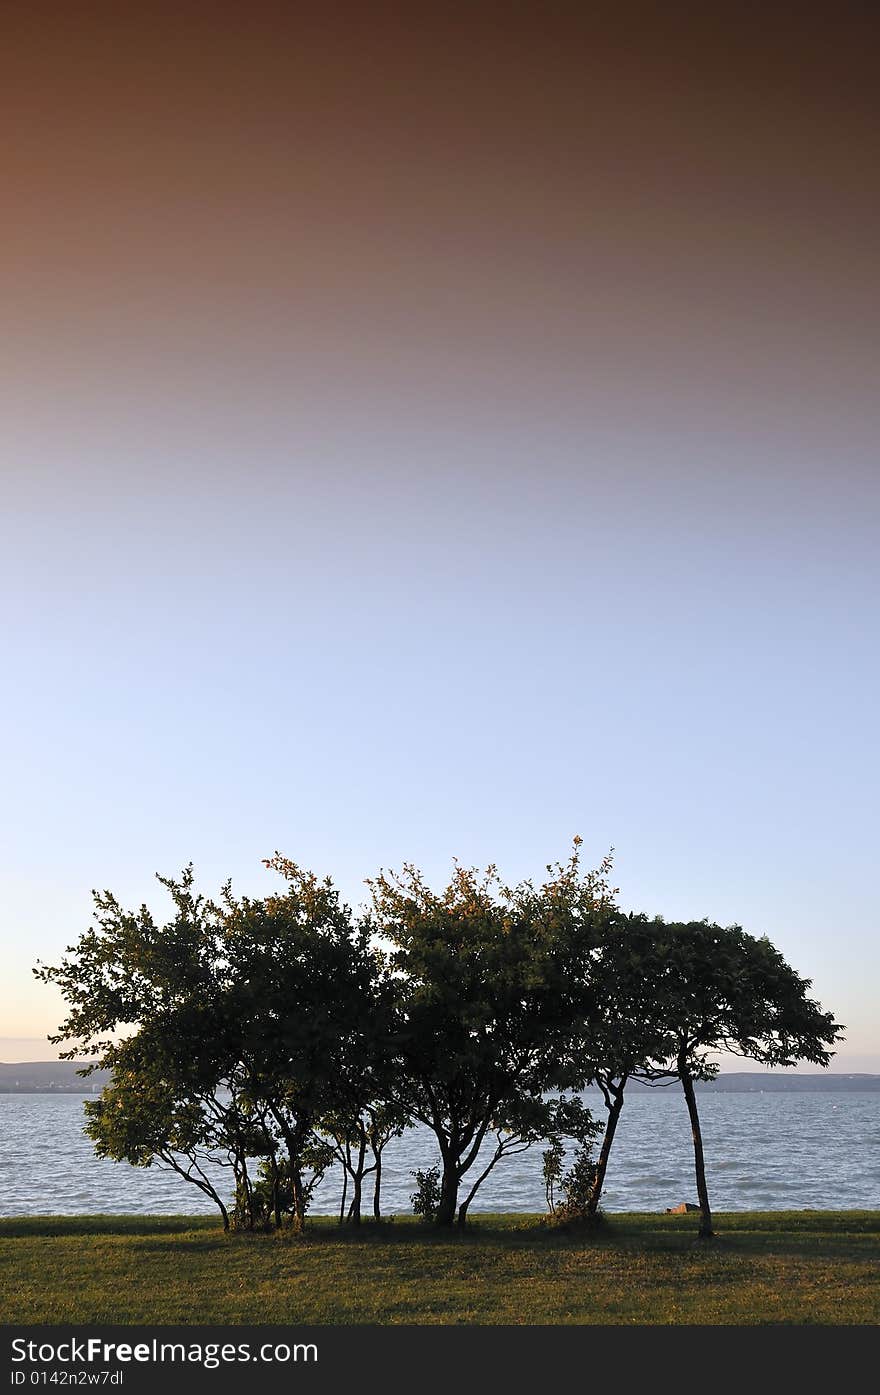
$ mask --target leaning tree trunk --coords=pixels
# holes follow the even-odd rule
[[[609,1158],[617,1126],[624,1103],[624,1090],[627,1078],[625,1075],[616,1088],[610,1085],[607,1087],[606,1104],[610,1095],[609,1110],[600,1151],[597,1162],[595,1178],[590,1193],[587,1205],[587,1213],[592,1216],[596,1215],[603,1188]]]
[[[229,1213],[221,1198],[215,1189],[206,1179],[202,1180],[183,1168],[176,1160],[173,1154],[159,1150],[157,1154],[169,1168],[176,1172],[187,1181],[198,1187],[200,1191],[211,1198],[220,1210],[224,1231],[229,1231],[231,1227]]]
[[[477,1191],[504,1154],[503,1145],[499,1145],[489,1163],[477,1178],[468,1194],[460,1205],[458,1211],[457,1226],[463,1230],[466,1226],[468,1209],[475,1196]]]
[[[693,1081],[685,1063],[679,1058],[679,1072],[690,1118],[693,1142],[697,1192],[701,1215],[698,1234],[700,1238],[710,1238],[714,1235],[706,1178],[702,1139]]]
[[[229,1232],[231,1228],[229,1215],[226,1207],[220,1198],[215,1194],[215,1201],[221,1213],[223,1229],[225,1232]]]
[[[343,1161],[343,1184],[338,1221],[341,1226],[345,1218],[348,1181],[348,1171]]]
[[[467,1217],[468,1209],[474,1197],[479,1184],[492,1168],[489,1168],[478,1180],[477,1184],[473,1187],[463,1202],[459,1205],[456,1224],[459,1229],[465,1229],[467,1224]]]

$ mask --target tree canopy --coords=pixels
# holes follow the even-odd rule
[[[621,911],[609,880],[610,858],[585,872],[577,838],[568,861],[548,865],[545,880],[505,885],[494,866],[483,872],[456,864],[448,885],[437,892],[413,865],[369,879],[371,903],[355,915],[331,882],[277,854],[265,863],[284,886],[263,898],[237,897],[227,883],[215,900],[196,892],[191,865],[178,878],[158,877],[172,902],[171,918],[160,924],[146,906],[127,912],[110,891],[94,892],[94,921],[55,966],[37,965],[36,976],[61,988],[68,1012],[52,1040],[65,1046],[62,1056],[110,1069],[111,1083],[86,1109],[88,1131],[99,1154],[138,1166],[168,1167],[215,1201],[225,1225],[304,1225],[313,1189],[330,1166],[344,1177],[340,1219],[360,1223],[364,1184],[371,1178],[373,1216],[379,1220],[383,1149],[412,1122],[428,1128],[442,1159],[435,1223],[464,1225],[477,1191],[503,1159],[544,1141],[548,1183],[569,1188],[564,1214],[596,1217],[628,1080],[681,1084],[691,1120],[701,1235],[712,1235],[712,1221],[694,1082],[714,1077],[719,1052],[732,1052],[771,1066],[827,1065],[843,1029],[808,993],[810,987],[767,938],[705,920],[679,923]],[[604,1130],[579,1098],[588,1085],[598,1088],[608,1109]],[[563,1180],[564,1139],[578,1147],[574,1168]],[[601,1132],[598,1160],[590,1151]]]
[[[588,907],[594,916],[603,913],[612,900],[604,865],[597,873],[580,874],[578,843],[568,864],[548,867],[549,879],[538,889],[528,882],[506,887],[493,866],[483,872],[458,865],[444,891],[434,893],[418,870],[408,864],[398,876],[382,873],[370,882],[373,897],[372,926],[385,945],[398,996],[398,1028],[391,1048],[396,1063],[394,1096],[408,1113],[435,1133],[442,1162],[437,1224],[463,1223],[477,1189],[504,1155],[559,1132],[560,1102],[547,1094],[584,1085],[583,1071],[570,1049],[573,968],[583,951]],[[494,1135],[493,1151],[461,1201],[459,1188],[477,1163],[488,1134]]]
[[[655,998],[663,1007],[665,1046],[644,1074],[653,1081],[672,1076],[680,1079],[688,1108],[693,1136],[697,1190],[701,1211],[700,1234],[711,1237],[712,1225],[700,1124],[693,1081],[712,1079],[719,1070],[714,1056],[721,1050],[772,1066],[791,1066],[802,1060],[826,1067],[843,1028],[807,994],[811,983],[797,974],[766,936],[757,939],[736,925],[725,928],[711,922],[666,922],[659,917],[648,923],[652,934],[650,969]]]

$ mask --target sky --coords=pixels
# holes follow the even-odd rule
[[[581,835],[592,866],[613,846],[621,905],[672,918],[707,918],[769,936],[847,1029],[834,1069],[879,1071],[877,849],[878,353],[877,19],[870,6],[780,7],[517,5],[340,7],[37,4],[5,11],[0,80],[0,155],[5,175],[0,284],[2,711],[0,1059],[49,1059],[63,1004],[30,970],[59,956],[89,925],[92,886],[166,909],[155,876],[194,862],[200,886],[263,894],[277,885],[260,861],[277,850],[333,879],[355,905],[376,869],[413,861],[439,884],[453,862],[497,863],[508,878],[537,877]]]

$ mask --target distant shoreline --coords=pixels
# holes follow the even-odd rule
[[[880,1092],[880,1074],[819,1072],[798,1074],[784,1071],[723,1072],[715,1081],[698,1083],[697,1089],[711,1093],[851,1093]],[[81,1078],[76,1071],[89,1063],[81,1061],[0,1063],[0,1094],[97,1094],[109,1080],[109,1073],[97,1070],[91,1077]],[[636,1093],[655,1088],[633,1079],[626,1088]]]

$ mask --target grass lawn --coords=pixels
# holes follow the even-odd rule
[[[695,1240],[695,1216],[613,1215],[594,1233],[565,1232],[545,1227],[536,1216],[477,1216],[465,1235],[439,1235],[408,1217],[352,1233],[321,1217],[312,1220],[307,1236],[225,1234],[212,1219],[184,1217],[52,1217],[0,1220],[0,1321],[8,1323],[484,1324],[872,1324],[880,1322],[880,1212],[722,1213],[715,1218],[719,1236],[709,1243]]]

